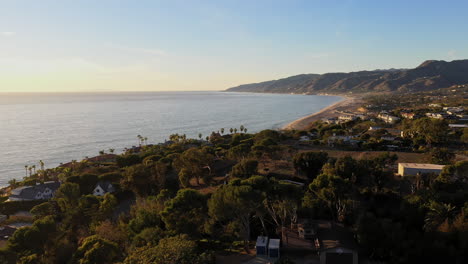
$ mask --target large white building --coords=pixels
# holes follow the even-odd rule
[[[399,163],[398,166],[398,174],[401,176],[414,176],[418,174],[424,174],[429,173],[440,174],[440,173],[444,167],[444,165],[431,164],[413,163]]]

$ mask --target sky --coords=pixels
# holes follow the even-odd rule
[[[240,0],[234,1],[154,0],[0,0],[0,92],[158,91],[222,90],[240,84],[270,80],[305,73],[343,72],[391,68],[414,68],[427,59],[447,60],[468,59],[468,1],[396,0],[389,1],[361,0],[283,0]]]

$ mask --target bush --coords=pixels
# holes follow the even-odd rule
[[[234,177],[243,178],[248,178],[253,175],[257,172],[258,165],[258,161],[254,160],[246,160],[244,159],[233,167],[230,176]]]
[[[134,165],[142,162],[141,157],[137,155],[133,154],[129,154],[131,155],[126,155],[118,156],[116,160],[117,165],[120,167],[126,167]]]
[[[15,201],[5,202],[0,204],[0,211],[2,214],[9,215],[13,214],[19,211],[27,211],[31,210],[34,206],[38,205],[44,202],[44,200],[34,200],[32,201]]]
[[[98,177],[99,181],[104,181],[115,182],[115,183],[119,182],[122,178],[122,174],[118,172],[110,172],[102,174]]]

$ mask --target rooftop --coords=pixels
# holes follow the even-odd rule
[[[400,166],[407,168],[411,168],[426,169],[438,169],[442,170],[444,167],[444,165],[432,164],[414,163],[399,163],[399,167]]]

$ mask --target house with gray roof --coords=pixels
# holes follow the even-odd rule
[[[46,182],[32,186],[25,186],[17,188],[12,190],[10,195],[8,201],[21,201],[42,200],[46,200],[50,199],[54,196],[55,192],[60,186],[61,182],[49,181],[51,182]]]
[[[320,264],[358,264],[358,248],[354,238],[353,234],[342,225],[337,223],[325,221],[321,221],[317,223],[316,229],[317,235],[316,233],[315,245],[320,257]]]
[[[96,186],[93,191],[93,195],[98,196],[102,196],[106,194],[107,193],[111,193],[115,191],[115,189],[111,182],[107,181],[101,181],[97,183]]]

